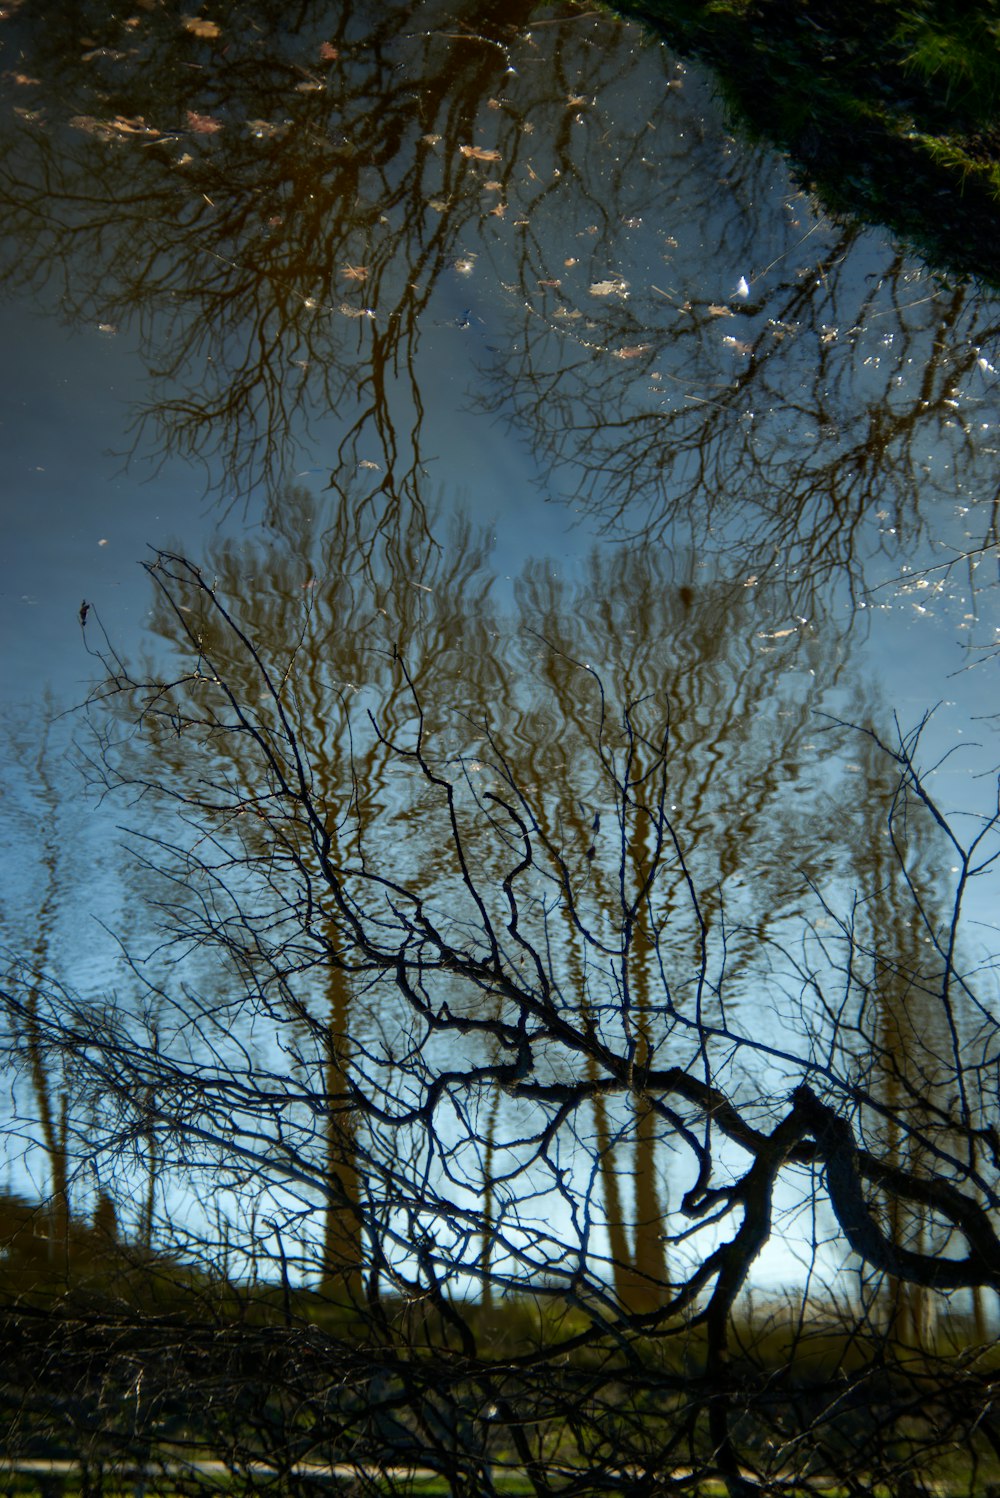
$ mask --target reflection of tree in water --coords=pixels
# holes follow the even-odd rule
[[[493,353],[489,406],[524,434],[548,472],[554,493],[621,536],[689,539],[694,547],[731,555],[730,568],[780,576],[804,613],[818,584],[846,573],[855,592],[864,593],[874,553],[904,561],[927,538],[940,543],[939,557],[960,562],[996,544],[990,388],[991,307],[962,287],[944,286],[899,254],[873,246],[871,237],[815,222],[802,196],[781,202],[763,161],[744,157],[738,170],[727,162],[725,140],[700,133],[694,112],[665,127],[684,107],[681,93],[672,99],[646,149],[658,171],[636,179],[634,164],[619,164],[614,131],[577,159],[572,179],[582,207],[600,193],[611,195],[622,227],[603,273],[552,272],[554,239],[574,262],[572,204],[560,203],[564,223],[539,223],[543,191],[523,211],[537,231],[525,233],[522,258],[504,274],[517,296],[512,333]],[[762,224],[760,199],[775,205]],[[645,213],[644,240],[632,216]],[[691,224],[708,242],[691,244]],[[956,525],[955,497],[967,508]]]
[[[703,942],[722,945],[731,1016],[740,1015],[774,928],[800,911],[808,887],[804,869],[842,863],[849,851],[814,834],[813,812],[823,768],[816,750],[813,694],[835,686],[842,667],[823,627],[783,631],[778,639],[758,628],[753,590],[712,579],[690,561],[649,548],[591,553],[577,581],[566,585],[545,562],[528,566],[516,587],[527,652],[511,697],[522,704],[505,733],[509,756],[526,787],[560,787],[558,796],[542,798],[554,820],[541,823],[545,842],[560,851],[580,904],[617,913],[622,855],[632,884],[625,898],[624,943],[603,981],[631,996],[636,1065],[649,1068],[675,1062],[686,1042],[673,1025],[663,1028],[663,996],[723,1023],[716,990],[691,986]],[[661,1303],[667,1281],[663,1231],[667,1210],[665,1131],[655,1112],[637,1101],[631,1121],[595,1092],[595,1129],[618,1293],[623,1303],[640,1309]],[[598,953],[570,935],[565,932],[566,995],[579,995],[584,1019],[597,1024],[605,1004]],[[685,851],[673,868],[660,856],[653,892],[651,851],[656,839],[661,760],[670,825]],[[635,808],[627,839],[602,770],[603,756],[626,766]],[[690,877],[698,884],[699,903],[692,907]]]
[[[673,537],[680,525],[694,547],[733,553],[729,570],[782,575],[803,613],[819,580],[846,571],[861,594],[874,550],[896,559],[930,536],[944,564],[994,544],[995,479],[982,473],[993,328],[973,325],[968,291],[940,286],[862,236],[817,224],[801,195],[780,202],[780,168],[706,125],[700,88],[660,47],[634,48],[635,29],[567,9],[533,25],[508,7],[478,6],[459,24],[430,4],[420,10],[305,5],[289,30],[260,6],[252,23],[200,37],[161,11],[141,13],[135,27],[88,15],[78,40],[16,18],[25,70],[60,100],[46,117],[29,107],[11,119],[0,185],[10,239],[9,284],[63,282],[62,310],[88,322],[137,324],[152,375],[136,417],[135,452],[150,458],[178,451],[204,459],[223,495],[248,494],[259,481],[276,493],[311,424],[337,412],[337,452],[313,454],[356,494],[359,464],[373,505],[418,504],[429,350],[448,320],[462,349],[482,349],[479,312],[487,313],[492,406],[515,424],[574,504],[625,533]],[[648,97],[651,116],[643,133],[627,135],[622,125]],[[957,496],[971,513],[955,530],[951,510]]]
[[[662,999],[722,1019],[711,983],[695,995],[700,943],[721,944],[731,1005],[751,982],[774,926],[801,908],[804,868],[837,867],[850,851],[810,835],[810,809],[819,791],[811,692],[836,685],[842,669],[830,632],[812,627],[774,634],[757,629],[755,592],[702,577],[700,568],[655,551],[594,553],[574,585],[562,584],[544,563],[530,564],[515,585],[515,630],[498,619],[490,599],[485,545],[466,529],[425,559],[418,526],[373,569],[377,543],[348,501],[333,512],[302,490],[288,490],[263,541],[216,546],[201,568],[214,592],[188,586],[168,567],[154,626],[168,640],[198,644],[209,672],[184,688],[193,712],[211,677],[222,676],[239,701],[257,702],[262,664],[287,703],[311,771],[311,795],[324,816],[328,858],[338,869],[359,855],[376,864],[404,825],[408,844],[422,843],[420,874],[438,902],[462,881],[449,855],[450,831],[424,795],[415,801],[395,748],[412,730],[416,700],[440,774],[484,797],[498,790],[488,738],[495,735],[517,784],[531,795],[538,833],[566,872],[559,913],[545,915],[557,983],[567,1002],[601,1032],[611,990],[630,993],[635,1065],[655,1069],[697,1040],[664,1025]],[[305,944],[277,951],[269,985],[305,996],[304,1021],[322,1062],[328,1121],[321,1138],[334,1188],[327,1210],[326,1288],[361,1258],[367,1143],[353,1135],[355,1049],[366,1024],[380,1024],[377,995],[335,959],[345,940],[343,916],[315,899]],[[661,1305],[669,1275],[662,1233],[668,1211],[664,1120],[641,1096],[623,1106],[596,1090],[593,1097],[595,1137],[617,1294],[633,1310]],[[255,805],[271,792],[254,782],[255,737],[211,732],[205,742],[227,794],[239,800],[238,837],[249,858],[268,859],[256,845]],[[465,828],[465,854],[481,877],[494,865],[500,892],[506,853],[489,818]],[[154,732],[166,780],[183,797],[192,762],[189,735]],[[626,935],[615,949],[584,939],[573,912],[583,906],[611,924],[624,900]],[[496,1157],[498,1210],[515,1215],[496,1137],[513,1126],[493,1108],[481,1142],[487,1158]],[[655,806],[664,792],[685,862],[666,859]],[[323,887],[322,868],[292,833],[287,855],[316,892]],[[624,764],[632,801],[618,826],[607,772]],[[247,624],[257,652],[250,656],[219,615],[216,598]],[[267,945],[255,920],[243,966],[258,968]],[[547,909],[544,901],[521,917],[528,927]],[[359,1297],[358,1273],[350,1271],[347,1291]],[[700,905],[692,907],[689,878],[697,880]]]
[[[834,962],[842,987],[839,1016],[831,1009],[820,1009],[818,1033],[834,1036],[838,1066],[853,1077],[862,1138],[892,1166],[922,1178],[961,1180],[968,1171],[978,1172],[993,1108],[989,1075],[995,1061],[995,1016],[975,998],[957,941],[960,916],[977,869],[987,868],[995,855],[985,823],[980,824],[986,843],[973,835],[964,847],[914,771],[923,724],[907,736],[884,740],[873,730],[855,734],[840,785],[833,789],[837,811],[819,815],[816,837],[842,840],[854,849],[850,869],[826,886],[827,913],[816,932],[829,952],[850,953],[850,965]],[[928,1287],[889,1275],[875,1277],[877,1311],[888,1339],[902,1348],[933,1348],[940,1300]],[[884,1201],[884,1220],[894,1242],[924,1254],[945,1255],[954,1250],[953,1230],[923,1201],[902,1201],[889,1190]],[[987,1335],[982,1290],[972,1297],[976,1335]]]
[[[269,902],[249,923],[243,968],[259,975],[264,950],[275,963],[264,988],[279,1031],[296,1003],[323,1078],[312,1146],[326,1157],[325,1293],[361,1300],[360,1268],[379,1229],[366,1182],[386,1171],[377,1135],[356,1134],[357,1086],[398,1087],[374,1060],[388,1012],[364,967],[339,960],[350,935],[342,912],[323,903],[324,857],[338,870],[358,859],[375,870],[397,845],[436,907],[454,901],[453,920],[467,922],[447,819],[403,769],[417,702],[438,786],[452,782],[463,827],[463,857],[481,882],[492,868],[501,909],[507,849],[492,817],[467,817],[506,791],[495,760],[529,802],[533,831],[561,873],[552,894],[523,903],[519,930],[548,955],[550,985],[588,1033],[614,1045],[624,1001],[631,1061],[640,1073],[696,1064],[708,1029],[717,1033],[704,1058],[713,1069],[745,1029],[789,1038],[770,964],[818,889],[871,883],[856,828],[832,824],[824,810],[834,734],[817,735],[816,698],[847,683],[834,629],[822,620],[788,631],[760,629],[760,591],[713,578],[702,565],[652,549],[592,553],[576,580],[566,583],[544,562],[529,564],[516,582],[514,632],[495,614],[483,541],[465,530],[425,559],[419,526],[372,567],[379,545],[347,501],[334,513],[303,490],[288,490],[263,541],[216,546],[201,571],[214,582],[210,594],[167,562],[155,626],[166,640],[199,645],[208,675],[185,687],[192,713],[210,678],[221,677],[239,702],[258,702],[263,665],[290,712],[326,833],[323,859],[294,830],[267,887],[285,888],[282,861],[310,892],[291,901],[304,936],[290,948]],[[641,1087],[624,1098],[606,1094],[594,1055],[585,1060],[594,1127],[577,1122],[577,1143],[595,1159],[608,1235],[608,1267],[619,1303],[639,1313],[664,1305],[673,1276],[671,1233],[689,1234],[670,1189],[675,1123]],[[502,1242],[540,1187],[511,1162],[511,1143],[527,1125],[502,1090],[465,1122],[484,1171],[488,1215]],[[205,742],[227,796],[239,804],[238,839],[246,857],[271,869],[275,862],[254,816],[275,788],[256,783],[256,737],[210,730]],[[190,735],[154,734],[165,782],[183,797],[192,765]],[[500,997],[457,991],[447,999],[454,1014],[468,1011],[474,1032],[509,1023]],[[857,814],[878,821],[884,810],[875,774],[858,786]],[[821,1009],[806,1016],[799,1042],[810,1049],[828,1022],[844,1037],[847,1028]],[[218,598],[251,632],[251,655],[218,611]],[[884,958],[893,919],[886,910],[876,948]],[[197,911],[185,938],[207,939]],[[494,1067],[510,1065],[505,1051],[487,1049]],[[500,1273],[484,1249],[479,1273]]]
[[[168,588],[158,592],[153,628],[183,648],[194,641],[242,702],[259,698],[261,667],[287,699],[311,773],[311,792],[325,821],[325,859],[340,868],[356,854],[354,819],[373,831],[399,812],[386,736],[405,731],[413,716],[413,691],[453,713],[475,711],[494,696],[499,667],[489,648],[487,544],[461,524],[452,527],[446,546],[427,555],[422,524],[395,540],[387,563],[373,516],[347,499],[331,514],[326,502],[295,488],[285,490],[262,540],[219,544],[206,556],[202,570],[232,612],[252,629],[253,655],[189,574],[165,561]],[[259,973],[264,952],[270,949],[275,962],[265,987],[266,1004],[276,1017],[298,1012],[323,1077],[319,1147],[325,1152],[327,1191],[322,1272],[324,1294],[359,1305],[362,1294],[365,1144],[357,1138],[352,1058],[370,1017],[363,983],[336,959],[347,939],[342,918],[318,898],[310,914],[300,913],[304,937],[292,953],[268,930],[271,904],[248,934],[249,946],[229,952],[245,974]],[[240,840],[253,860],[271,857],[253,810],[269,789],[254,783],[254,739],[220,732],[208,747],[226,784],[245,787]],[[190,770],[190,749],[182,737],[157,735],[157,754],[182,797]],[[317,889],[322,887],[322,865],[291,836],[282,857]],[[195,907],[181,923],[189,941],[204,919]],[[202,685],[196,677],[188,687],[190,708],[196,712]],[[432,878],[435,854],[428,846],[426,876]],[[273,878],[277,890],[286,877],[278,870]],[[405,652],[406,674],[399,668],[399,651]],[[379,734],[372,733],[368,713],[378,722]],[[270,722],[264,705],[259,722]]]
[[[135,319],[150,370],[150,385],[136,420],[136,451],[146,457],[178,450],[206,461],[225,496],[280,483],[310,421],[336,411],[342,430],[332,467],[336,483],[353,482],[360,462],[375,494],[416,505],[424,397],[415,364],[423,315],[443,274],[459,282],[476,261],[460,255],[469,232],[490,244],[518,235],[506,198],[530,166],[537,140],[559,135],[567,116],[565,97],[585,54],[593,82],[612,77],[626,63],[633,31],[610,19],[602,25],[600,50],[589,45],[572,8],[541,27],[546,48],[520,30],[534,6],[477,5],[467,22],[435,6],[303,5],[294,21],[261,5],[215,37],[199,37],[163,11],[138,14],[131,32],[106,17],[80,21],[89,41],[17,20],[26,63],[62,104],[56,119],[32,112],[9,125],[0,195],[10,236],[9,277],[12,286],[63,281],[62,310],[76,319],[111,324]]]

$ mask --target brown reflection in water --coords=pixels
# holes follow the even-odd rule
[[[260,663],[264,663],[294,718],[299,744],[309,763],[313,797],[325,820],[324,859],[341,868],[360,852],[357,828],[375,830],[398,810],[390,738],[404,732],[413,720],[415,693],[438,707],[429,722],[439,722],[443,711],[476,713],[494,697],[500,665],[489,648],[489,544],[465,526],[453,526],[446,545],[427,556],[424,527],[417,517],[401,543],[396,536],[388,563],[372,566],[380,541],[369,510],[346,499],[336,512],[301,488],[284,491],[263,538],[218,544],[203,558],[202,575],[213,577],[215,590],[252,634],[256,655],[249,658],[207,598],[194,587],[158,595],[152,626],[163,638],[182,646],[193,638],[241,703],[258,700]],[[366,1291],[361,1282],[364,1162],[355,1133],[356,1106],[351,1071],[366,1000],[357,996],[350,966],[338,959],[349,938],[342,919],[322,898],[323,870],[290,830],[285,852],[309,886],[308,908],[302,909],[302,969],[271,972],[278,989],[292,988],[302,1027],[322,1059],[327,1177],[323,1289],[331,1298],[360,1304]],[[208,746],[222,778],[245,788],[241,841],[258,857],[268,857],[267,845],[257,845],[254,803],[274,789],[254,784],[255,741],[238,735],[217,735]],[[180,787],[191,771],[191,756],[184,738],[156,735],[156,758]],[[249,950],[239,958],[251,973],[261,954]],[[426,875],[431,882],[438,858],[428,845]],[[189,702],[197,704],[199,683],[189,685]]]
[[[627,77],[631,33],[611,22],[598,49],[571,10],[538,43],[523,29],[533,6],[476,8],[474,29],[445,29],[442,12],[356,8],[302,8],[279,46],[271,8],[219,48],[194,40],[162,12],[141,15],[137,51],[67,64],[66,38],[28,34],[26,63],[73,102],[73,118],[16,117],[0,177],[12,239],[11,284],[41,289],[61,278],[69,317],[137,320],[153,380],[135,439],[144,455],[183,452],[222,464],[226,492],[266,485],[272,498],[267,539],[213,550],[204,561],[286,694],[327,821],[323,856],[338,867],[386,846],[394,824],[426,829],[427,881],[455,881],[454,859],[427,810],[389,780],[420,699],[426,726],[445,735],[441,761],[481,744],[490,723],[534,802],[538,833],[563,873],[553,925],[565,994],[589,1032],[610,1024],[604,978],[587,967],[579,930],[581,890],[595,912],[622,912],[616,958],[635,1090],[618,1112],[595,1090],[593,1148],[600,1165],[618,1298],[639,1311],[662,1304],[671,1268],[664,1245],[669,1120],[650,1105],[641,1077],[690,1041],[662,1015],[675,978],[663,961],[721,937],[730,986],[751,995],[759,958],[820,875],[858,875],[884,901],[882,876],[815,815],[823,794],[809,693],[784,681],[813,672],[816,692],[839,682],[844,669],[818,586],[839,571],[859,582],[858,532],[872,507],[886,503],[900,533],[921,530],[917,440],[941,441],[971,465],[977,454],[952,398],[976,352],[950,339],[964,309],[964,291],[936,291],[916,317],[901,261],[886,261],[887,304],[855,286],[850,234],[825,247],[809,279],[790,276],[770,292],[766,326],[756,306],[680,301],[666,330],[597,267],[610,253],[644,153],[641,137],[621,143],[612,172],[598,153],[600,117],[577,88]],[[493,404],[528,434],[545,463],[582,473],[581,505],[646,539],[689,523],[692,545],[669,556],[647,545],[590,559],[577,587],[530,563],[516,583],[516,632],[494,616],[485,541],[466,528],[437,552],[426,540],[441,525],[422,484],[420,332],[437,276],[462,253],[473,228],[514,266]],[[324,1270],[328,1292],[359,1299],[364,1147],[354,1127],[353,1066],[364,1005],[340,956],[344,916],[323,903],[321,871],[289,834],[303,885],[301,969],[275,972],[279,985],[303,982],[301,1025],[320,1059],[327,1205]],[[253,703],[260,671],[211,634],[219,619],[198,590],[160,600],[155,626],[168,641],[200,637],[240,702]],[[343,405],[347,410],[324,506],[281,483],[303,429]],[[811,622],[761,637],[741,572],[795,580]],[[649,897],[650,857],[662,790],[705,886],[694,906],[681,868]],[[541,232],[549,209],[595,227],[585,283],[552,274],[552,239]],[[677,150],[652,202],[708,214],[712,179],[694,171],[698,136]],[[873,1008],[880,1072],[869,1088],[896,1109],[905,1081],[894,999]],[[679,401],[636,411],[608,370],[654,375],[665,350],[686,372]],[[208,746],[241,794],[239,836],[257,857],[253,764],[233,757],[248,741],[215,735]],[[898,341],[859,409],[853,355],[875,313]],[[629,817],[615,825],[600,797],[611,756],[628,765]],[[163,773],[181,787],[192,766],[184,739],[152,735]],[[813,371],[789,413],[783,350],[806,342]],[[717,992],[682,983],[671,1003],[726,1023]],[[697,563],[714,530],[725,532],[732,584]],[[729,378],[711,331],[733,325],[739,373]],[[723,931],[722,893],[741,911],[737,929]],[[859,804],[877,808],[886,792],[866,779]],[[901,395],[891,385],[907,360],[920,366]],[[400,69],[400,23],[407,16],[409,68]],[[509,59],[518,57],[522,79],[505,94]],[[490,870],[486,831],[469,836]],[[917,959],[901,932],[900,967]],[[615,866],[628,869],[628,887],[613,888]],[[191,678],[190,704],[207,682]]]
[[[156,462],[175,452],[201,459],[223,499],[280,487],[312,421],[339,415],[343,426],[331,464],[333,486],[355,485],[359,464],[371,478],[366,503],[419,507],[420,431],[426,397],[417,368],[422,317],[440,276],[463,264],[465,239],[518,234],[504,208],[541,135],[558,137],[566,119],[566,89],[584,55],[599,82],[627,66],[634,30],[608,18],[596,49],[572,6],[542,24],[543,45],[524,29],[535,5],[505,2],[472,6],[462,21],[439,5],[302,5],[294,20],[264,3],[213,38],[200,38],[164,11],[139,12],[134,29],[97,57],[96,38],[122,27],[105,16],[81,20],[92,42],[82,53],[77,35],[16,19],[25,72],[45,107],[8,117],[0,193],[9,241],[6,270],[11,289],[60,287],[60,311],[73,320],[137,326],[150,384],[135,409],[133,455]],[[514,100],[504,93],[516,58],[523,68]]]
[[[712,985],[691,990],[689,975],[701,971],[706,943],[723,940],[728,991],[749,997],[781,927],[802,912],[809,881],[849,869],[854,855],[816,814],[825,770],[815,740],[814,697],[846,675],[834,634],[817,624],[771,635],[758,629],[756,600],[746,588],[711,579],[696,562],[655,550],[594,552],[575,583],[564,583],[543,562],[529,564],[515,583],[516,617],[505,620],[493,603],[488,542],[468,529],[456,529],[428,562],[420,524],[389,547],[363,528],[372,516],[345,501],[335,514],[302,489],[285,492],[264,538],[213,547],[202,568],[214,595],[173,587],[156,604],[155,628],[178,647],[193,639],[238,702],[256,703],[262,661],[293,718],[324,824],[325,856],[333,866],[393,864],[394,826],[422,851],[416,877],[439,900],[462,883],[447,819],[400,774],[419,706],[424,753],[464,806],[462,785],[476,787],[473,805],[488,805],[497,751],[531,803],[534,830],[564,875],[546,919],[549,943],[558,947],[559,991],[587,1031],[613,1041],[625,1013],[625,1039],[637,1079],[653,1068],[693,1061],[684,1027],[665,1022],[665,1009],[725,1025],[726,1014]],[[292,826],[288,852],[309,890],[300,970],[290,975],[282,948],[280,982],[301,990],[301,1023],[324,1059],[327,1171],[333,1185],[326,1218],[326,1291],[359,1299],[366,1143],[354,1136],[353,1072],[358,1036],[378,1013],[340,958],[348,936],[341,914],[324,904],[322,869]],[[636,1312],[662,1305],[670,1279],[663,1222],[669,1221],[670,1124],[646,1100],[640,1079],[632,1099],[615,1103],[595,1087],[593,1150],[599,1165],[617,1296]],[[213,733],[204,745],[245,810],[238,836],[257,858],[253,807],[275,789],[254,784],[254,739]],[[501,890],[508,853],[487,817],[463,825],[463,857]],[[152,730],[161,775],[183,786],[193,764],[185,739]],[[662,854],[662,797],[686,858],[671,871]],[[630,788],[626,819],[605,798],[612,763]],[[244,624],[259,655],[250,658],[217,612],[216,598]],[[577,923],[584,904],[609,970],[603,979]],[[496,1110],[483,1138],[489,1198]],[[185,691],[193,713],[202,687],[196,678]]]

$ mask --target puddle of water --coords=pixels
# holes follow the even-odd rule
[[[136,563],[152,544],[180,550],[202,563],[279,664],[309,642],[300,688],[309,736],[346,774],[345,744],[324,751],[324,694],[405,721],[390,652],[400,649],[450,750],[487,772],[486,717],[530,784],[553,788],[561,837],[590,845],[613,820],[591,753],[602,681],[610,720],[635,701],[643,732],[671,719],[671,804],[703,888],[723,893],[730,914],[735,1006],[751,1004],[764,931],[787,936],[814,880],[834,904],[883,876],[859,849],[880,833],[887,784],[865,742],[825,717],[908,731],[936,706],[923,748],[928,766],[961,747],[934,780],[948,808],[982,809],[982,776],[998,758],[991,702],[999,628],[995,518],[999,305],[940,279],[879,237],[826,222],[771,155],[734,141],[704,79],[611,17],[507,6],[509,25],[466,31],[432,5],[358,16],[342,35],[226,35],[226,50],[155,12],[137,13],[133,39],[85,46],[40,34],[28,14],[2,23],[25,63],[4,85],[0,179],[7,292],[0,400],[5,465],[4,698],[22,706],[47,682],[61,707],[85,695],[101,649],[165,660],[179,628]],[[79,865],[58,898],[47,939],[92,954],[85,914],[114,915],[118,884],[84,899]],[[50,870],[44,861],[12,900],[13,927],[27,928]],[[777,983],[757,1022],[780,1034],[788,989]],[[99,980],[106,955],[80,960],[73,981]],[[15,819],[8,857],[25,860],[24,823]],[[358,752],[378,752],[360,717]]]

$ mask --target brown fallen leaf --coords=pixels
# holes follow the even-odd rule
[[[461,145],[459,149],[461,154],[468,159],[486,162],[493,162],[502,160],[501,153],[497,150],[492,150],[472,145]]]
[[[361,266],[347,265],[341,268],[341,275],[347,279],[358,282],[362,282],[366,280],[368,276],[368,268]]]
[[[628,282],[621,278],[614,278],[592,283],[589,289],[591,295],[597,297],[603,297],[615,294],[624,294],[628,288]]]
[[[331,62],[336,61],[339,57],[339,53],[338,49],[328,42],[324,41],[320,46],[319,51],[319,57],[322,62]]]
[[[727,306],[720,304],[710,304],[707,309],[710,316],[717,317],[727,317],[734,316],[732,309]]]
[[[186,116],[189,129],[194,133],[208,135],[216,133],[223,129],[222,123],[210,116],[188,109]]]
[[[613,356],[619,359],[626,360],[636,358],[650,351],[653,345],[647,343],[631,346],[623,346],[613,351]]]
[[[182,17],[181,26],[191,34],[202,39],[217,39],[222,32],[218,24],[210,20],[193,16]]]
[[[158,138],[161,134],[159,130],[147,125],[142,116],[131,118],[118,115],[111,119],[99,119],[92,116],[83,115],[71,117],[70,122],[71,127],[92,135],[98,139],[106,142],[139,136],[150,139]]]

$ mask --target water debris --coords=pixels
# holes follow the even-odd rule
[[[208,19],[186,15],[181,21],[182,28],[198,38],[205,39],[215,39],[220,36],[221,30],[218,24]]]
[[[78,115],[71,118],[69,122],[71,127],[92,135],[105,142],[124,140],[133,137],[141,137],[152,139],[161,137],[162,132],[147,124],[143,116],[128,117],[117,115],[110,119],[102,119],[88,115]]]
[[[485,162],[497,162],[503,159],[499,150],[484,148],[472,145],[463,145],[459,147],[461,154],[468,159]]]
[[[223,129],[222,123],[210,115],[202,114],[189,109],[186,113],[188,128],[195,134],[212,134],[217,133]]]
[[[592,283],[589,289],[590,296],[605,297],[614,294],[623,295],[628,292],[629,283],[625,279],[618,277]]]

